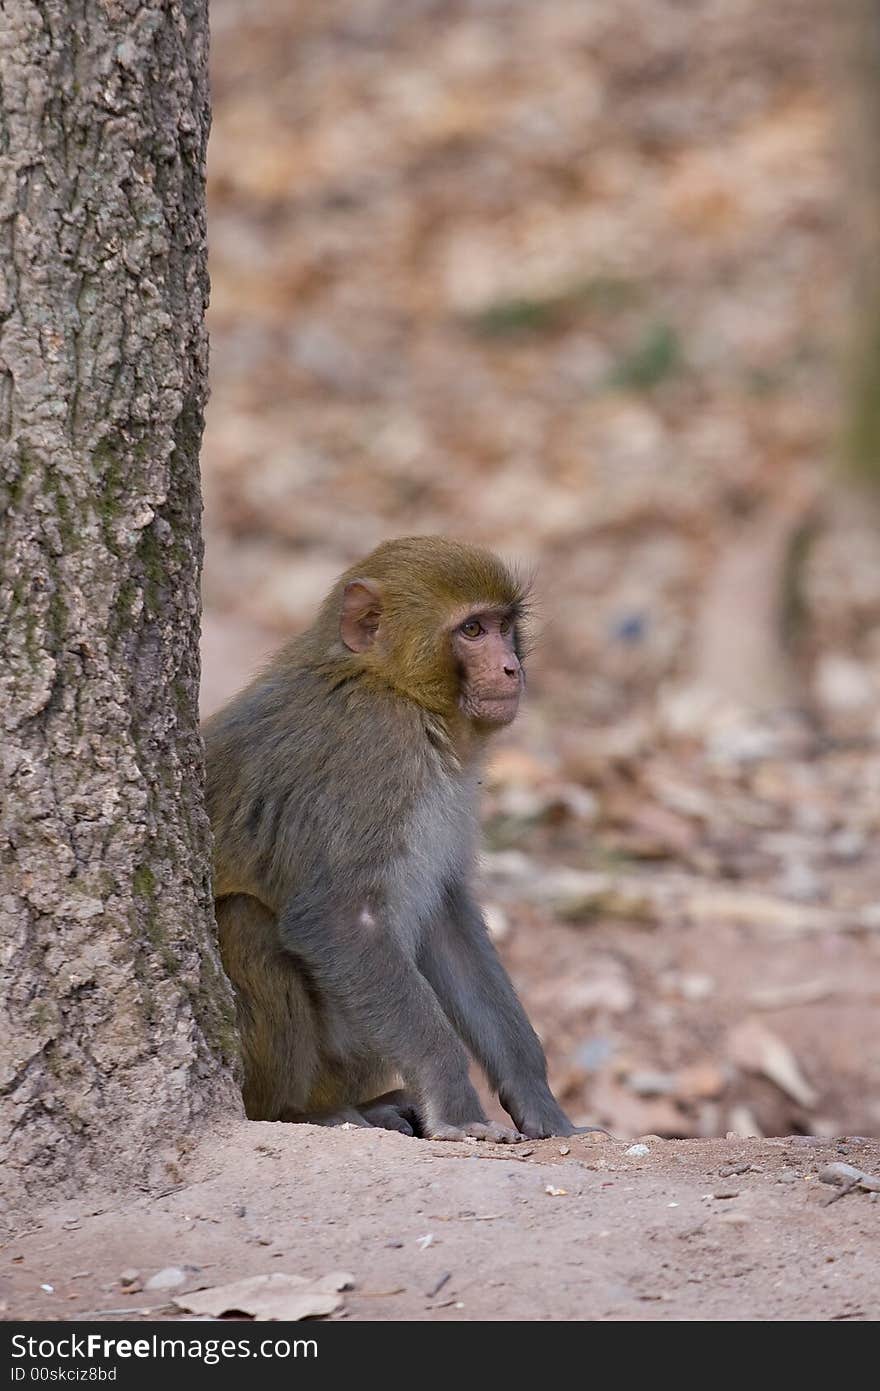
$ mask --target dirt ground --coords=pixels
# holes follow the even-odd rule
[[[334,1320],[876,1320],[880,1314],[880,1198],[858,1190],[828,1204],[839,1190],[817,1180],[827,1162],[842,1161],[875,1173],[880,1172],[880,1143],[857,1138],[834,1142],[809,1139],[666,1141],[646,1136],[647,1154],[628,1155],[629,1144],[596,1135],[496,1147],[415,1141],[387,1132],[249,1123],[206,1140],[193,1157],[183,1185],[162,1196],[70,1202],[6,1243],[0,1252],[5,1318],[39,1319],[185,1317],[169,1300],[182,1292],[276,1271],[318,1278],[333,1271],[349,1271],[353,1282]],[[137,1288],[171,1265],[180,1269],[180,1283],[171,1293]]]

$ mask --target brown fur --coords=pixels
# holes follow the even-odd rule
[[[348,1116],[403,1080],[407,1104],[387,1099],[360,1113],[403,1128],[447,1139],[469,1134],[512,1139],[516,1133],[488,1125],[467,1075],[466,1045],[482,1063],[520,1128],[533,1133],[567,1133],[572,1129],[547,1088],[543,1054],[490,943],[468,886],[475,854],[477,776],[487,732],[513,716],[522,681],[519,659],[524,595],[517,579],[490,553],[441,538],[410,538],[386,543],[338,579],[311,629],[288,644],[250,686],[205,725],[209,806],[215,840],[215,889],[222,958],[236,989],[245,1063],[245,1104],[256,1119],[302,1119],[334,1113]]]

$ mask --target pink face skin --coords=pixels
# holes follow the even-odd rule
[[[453,652],[463,674],[460,704],[463,713],[478,724],[496,728],[509,724],[516,716],[524,681],[522,667],[514,646],[515,634],[513,617],[507,610],[472,610],[452,631]]]

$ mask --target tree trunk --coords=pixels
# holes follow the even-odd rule
[[[846,218],[852,302],[852,323],[847,348],[843,440],[843,462],[849,478],[875,492],[880,488],[880,0],[858,0],[843,13],[844,59],[837,76],[843,90],[844,142],[848,176]]]
[[[231,996],[215,947],[200,735],[197,722],[200,537],[198,458],[206,393],[204,162],[208,125],[207,0],[80,0],[3,0],[0,39],[3,124],[0,140],[0,436],[5,517],[0,564],[0,705],[4,791],[0,831],[3,877],[0,893],[0,1159],[14,1191],[72,1191],[95,1174],[122,1182],[163,1170],[203,1116],[238,1107],[231,1066],[236,1047]]]
[[[692,692],[698,693],[706,723],[762,719],[803,706],[799,677],[790,652],[798,633],[802,557],[817,524],[817,497],[811,481],[796,479],[739,526],[729,524],[713,570],[706,583],[697,613],[690,678]]]

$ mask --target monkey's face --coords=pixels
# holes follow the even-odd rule
[[[452,652],[460,675],[459,706],[463,713],[477,724],[491,728],[508,725],[516,716],[523,687],[523,670],[517,650],[515,616],[508,610],[485,609],[471,611],[451,631]]]
[[[457,722],[461,715],[488,731],[509,724],[516,716],[523,683],[520,638],[526,598],[522,583],[490,553],[442,538],[406,538],[384,544],[341,578],[324,607],[316,629],[323,645],[324,632],[332,633],[330,654],[338,643],[346,654],[346,675],[363,672],[431,712]]]

